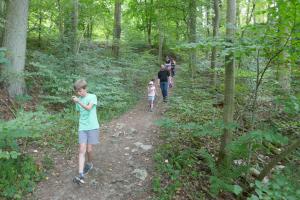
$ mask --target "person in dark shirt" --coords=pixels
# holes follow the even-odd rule
[[[169,81],[170,73],[165,67],[164,65],[161,65],[161,68],[159,72],[158,73],[158,77],[163,97],[163,101],[165,102],[167,101],[168,91],[168,85]]]

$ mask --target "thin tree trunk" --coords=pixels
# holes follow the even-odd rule
[[[73,4],[72,19],[72,49],[73,53],[75,54],[77,53],[78,45],[78,8],[79,4],[78,0],[73,0]]]
[[[58,25],[60,40],[62,42],[64,42],[64,25],[63,18],[64,20],[63,13],[63,9],[61,3],[61,1],[59,0],[57,0],[58,14]]]
[[[115,4],[114,21],[114,25],[113,38],[112,53],[115,58],[119,58],[120,41],[121,31],[121,0],[115,0]]]
[[[89,35],[89,40],[92,40],[93,32],[93,20],[94,19],[90,18],[90,22]]]
[[[5,30],[4,28],[5,24],[4,24],[6,16],[6,4],[5,0],[0,0],[0,46],[2,46],[3,42],[4,34]]]
[[[176,21],[176,30],[178,31],[175,31],[176,35],[176,41],[179,41],[180,37],[179,36],[179,23],[180,22]]]
[[[218,164],[221,164],[223,167],[228,168],[230,163],[230,153],[227,147],[231,141],[232,129],[228,128],[231,123],[233,123],[234,105],[234,99],[235,77],[235,65],[234,52],[230,51],[228,55],[225,56],[225,76],[224,107],[223,118],[225,126],[223,136],[222,134],[220,148]],[[233,44],[235,37],[236,15],[236,4],[235,0],[227,0],[227,5],[226,28],[226,41]],[[230,44],[227,48],[230,48]]]
[[[191,43],[195,43],[196,41],[196,27],[197,9],[197,5],[196,0],[189,0],[189,42]],[[191,70],[192,76],[192,80],[194,76],[194,71],[196,67],[196,49],[192,48],[194,49],[190,49],[189,54],[189,67]]]
[[[7,50],[7,56],[11,63],[7,67],[7,71],[9,72],[8,89],[9,95],[12,99],[18,95],[23,95],[25,92],[25,83],[23,74],[24,70],[25,63],[26,41],[27,36],[28,18],[28,8],[29,4],[28,0],[9,0],[7,7],[7,14],[5,31],[4,40],[4,46]]]
[[[43,19],[42,13],[41,6],[39,9],[39,21],[38,36],[38,45],[40,49],[42,45],[41,37],[42,27],[42,17]]]
[[[150,18],[149,21],[147,25],[147,40],[148,38],[147,42],[148,40],[148,44],[151,48],[152,44],[151,36],[152,28],[152,22]]]
[[[219,0],[213,0],[214,11],[213,26],[213,37],[215,41],[218,36],[219,32],[220,16],[220,4]],[[214,70],[216,66],[216,60],[217,50],[216,46],[214,46],[212,47],[211,60],[211,69],[213,69]]]
[[[250,12],[250,8],[251,0],[248,0],[247,8],[246,21],[246,27],[248,26],[251,21],[251,20],[254,16],[254,13],[256,5],[256,0],[253,0],[252,4],[252,8]],[[241,56],[238,60],[238,68],[241,68],[242,62],[242,58]],[[246,29],[243,29],[241,33],[240,41],[241,40],[242,40],[244,36]]]
[[[289,94],[291,89],[291,66],[289,58],[290,58],[288,51],[286,49],[282,49],[284,50],[280,53],[278,60],[279,60],[278,65],[278,81],[281,88],[282,93]],[[278,22],[278,26],[279,32],[278,30],[279,37],[278,35],[280,46],[283,46],[286,40],[286,36],[290,35],[289,34],[289,29],[290,25],[288,22],[288,20],[284,20],[282,16],[281,15],[280,17],[281,13],[288,12],[285,8],[286,8],[286,6],[282,6],[282,4],[278,4],[278,9],[279,15]]]
[[[240,27],[241,25],[240,12],[241,0],[237,0],[236,3],[236,15],[237,27]]]
[[[206,26],[207,38],[211,37],[210,36],[210,7],[211,9],[210,3],[207,3],[206,10]],[[205,51],[206,55],[206,59],[209,59],[209,49],[208,49]]]
[[[159,36],[159,45],[158,60],[158,64],[160,64],[162,62],[163,52],[164,34],[164,32],[163,31],[161,22],[158,22]]]
[[[145,0],[145,7],[146,19],[147,27],[146,25],[147,31],[147,41],[150,48],[152,45],[152,40],[151,36],[152,30],[152,17],[153,7],[152,9],[153,4],[153,0],[150,1],[150,5],[148,7],[147,3],[147,0]]]

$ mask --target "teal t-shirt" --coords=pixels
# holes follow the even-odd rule
[[[93,103],[93,106],[91,110],[86,110],[77,103],[76,106],[76,111],[77,109],[80,113],[79,122],[79,131],[88,130],[98,129],[99,128],[99,124],[98,122],[96,109],[97,103],[97,99],[96,95],[87,93],[88,94],[84,97],[79,97],[80,103],[81,101],[84,105],[88,105],[89,103]]]

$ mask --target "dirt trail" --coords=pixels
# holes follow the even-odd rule
[[[146,100],[142,100],[135,108],[107,124],[101,125],[101,141],[99,145],[95,146],[94,151],[94,169],[87,175],[85,184],[81,186],[72,183],[72,179],[77,173],[77,157],[75,154],[71,161],[64,161],[55,167],[55,172],[51,175],[47,181],[42,181],[30,199],[53,200],[133,200],[138,200],[151,199],[152,194],[151,189],[152,177],[154,168],[153,163],[153,154],[158,136],[158,129],[153,123],[162,116],[161,112],[165,109],[165,105],[160,99],[154,112],[148,112],[146,108]]]

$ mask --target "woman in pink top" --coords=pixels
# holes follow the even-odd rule
[[[156,93],[156,89],[154,85],[154,82],[152,81],[150,81],[148,85],[148,100],[149,104],[150,112],[153,112],[153,106]]]

